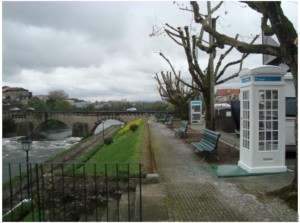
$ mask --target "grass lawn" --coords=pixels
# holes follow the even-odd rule
[[[126,131],[122,130],[115,136],[112,144],[103,146],[88,162],[94,163],[95,162],[128,162],[132,163],[141,162],[141,156],[143,148],[144,130],[144,123],[140,118],[139,125],[136,131]],[[126,126],[129,126],[133,123],[130,123]],[[128,127],[125,126],[124,129]]]
[[[132,175],[137,174],[139,167],[138,163],[142,162],[141,161],[144,142],[144,121],[141,119],[136,120],[136,121],[129,123],[122,129],[113,137],[113,143],[109,145],[104,145],[86,162],[85,169],[86,174],[94,174],[96,170],[96,172],[100,174],[105,172],[105,168],[107,170],[110,176],[117,173],[123,175],[128,175],[128,174]],[[131,124],[136,124],[139,126],[135,131],[131,131],[129,128]],[[83,167],[81,167],[80,170],[81,172]],[[108,163],[105,165],[102,163]]]

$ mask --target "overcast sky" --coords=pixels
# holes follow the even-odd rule
[[[114,100],[126,99],[130,101],[142,100],[147,101],[160,100],[153,77],[156,73],[170,69],[167,63],[157,53],[162,51],[172,62],[177,70],[181,70],[186,80],[190,78],[188,73],[184,50],[165,35],[150,37],[154,25],[161,27],[164,23],[168,23],[176,27],[190,25],[193,15],[187,11],[179,10],[178,6],[171,1],[159,2],[99,2],[2,2],[2,86],[7,85],[13,87],[22,87],[32,91],[34,95],[45,94],[52,90],[64,90],[70,97],[93,101]],[[260,33],[260,15],[243,4],[236,2],[227,2],[219,9],[218,30],[233,35],[239,33],[243,41],[250,42],[253,36]],[[287,1],[282,4],[286,14],[294,24],[297,30],[298,3],[294,1]],[[244,68],[262,64],[262,55],[252,55],[244,62]],[[200,52],[199,57],[201,68],[205,69],[207,65],[208,55]],[[230,60],[240,59],[240,54],[236,53],[231,56]],[[207,7],[201,3],[204,9]],[[234,68],[230,72],[235,72]]]

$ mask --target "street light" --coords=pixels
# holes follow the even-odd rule
[[[29,162],[29,158],[28,153],[32,148],[32,140],[30,140],[27,136],[23,141],[22,139],[21,145],[22,143],[22,148],[26,153],[26,161],[28,165]]]
[[[22,149],[26,152],[26,156],[27,172],[27,194],[29,200],[30,197],[30,188],[29,171],[29,158],[28,154],[29,152],[32,148],[32,140],[30,140],[27,136],[24,140],[23,139],[21,143],[22,145]]]

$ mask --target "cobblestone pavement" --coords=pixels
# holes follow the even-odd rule
[[[289,222],[298,220],[298,214],[289,208],[282,202],[278,199],[270,198],[264,201],[258,200],[254,195],[245,193],[239,186],[238,183],[230,182],[230,180],[216,177],[211,173],[208,165],[185,144],[174,136],[174,131],[167,128],[162,124],[149,121],[151,136],[151,140],[155,156],[162,189],[165,194],[165,203],[170,221],[280,221]]]

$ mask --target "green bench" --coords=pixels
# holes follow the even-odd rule
[[[175,129],[175,135],[182,137],[183,136],[187,136],[187,132],[189,123],[188,121],[181,121],[180,127]]]
[[[172,127],[173,125],[173,119],[174,117],[173,116],[169,116],[167,120],[167,121],[164,122],[164,124],[168,127]]]
[[[201,139],[200,142],[192,142],[191,144],[197,149],[202,152],[209,153],[216,153],[217,151],[218,142],[221,134],[208,129],[205,129]]]
[[[168,115],[166,114],[160,114],[156,115],[155,119],[156,117],[156,122],[164,123],[167,119]]]

